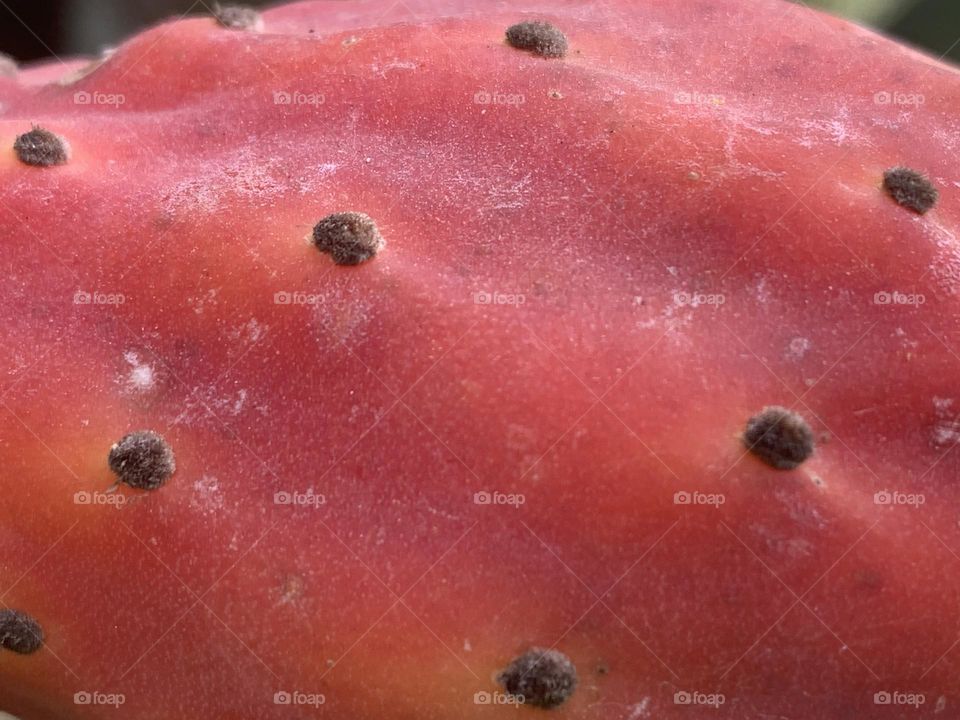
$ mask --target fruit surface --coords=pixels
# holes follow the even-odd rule
[[[960,462],[959,181],[960,78],[954,69],[845,22],[776,0],[613,0],[605,2],[305,2],[268,10],[251,29],[231,29],[206,16],[164,23],[122,43],[98,65],[37,66],[0,79],[0,520],[0,602],[40,624],[44,645],[30,654],[0,649],[0,707],[26,720],[123,717],[132,720],[307,718],[410,720],[536,716],[585,719],[764,718],[888,718],[906,712],[960,716]],[[561,652],[577,670],[547,708],[505,705],[503,670],[533,647]],[[782,468],[747,450],[743,432],[765,408],[803,418]],[[111,472],[111,447],[142,430],[163,436],[154,464],[134,487]],[[37,125],[66,142],[67,162],[43,167],[22,163],[13,146]],[[524,21],[548,22],[567,38],[543,54],[507,44],[506,29]],[[892,168],[906,168],[932,183],[915,210],[897,201],[883,183]],[[315,225],[334,216],[341,234],[321,253]]]

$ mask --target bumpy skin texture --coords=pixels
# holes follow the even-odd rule
[[[326,718],[451,719],[549,713],[559,718],[886,718],[903,709],[874,704],[875,692],[923,693],[923,712],[960,713],[960,548],[958,464],[960,249],[957,244],[960,80],[954,70],[852,25],[775,0],[469,3],[412,1],[297,4],[264,12],[262,33],[227,30],[210,17],[163,24],[124,43],[96,70],[68,86],[55,81],[83,66],[29,68],[0,82],[0,327],[0,482],[0,598],[40,622],[46,645],[34,654],[2,656],[0,706],[28,720],[119,717],[114,706],[74,704],[75,692],[123,693],[125,719],[312,717],[313,708],[273,704],[277,691],[324,694]],[[474,704],[474,692],[497,692],[497,673],[530,647],[557,648],[577,667],[577,691],[554,710]],[[143,427],[161,433],[176,453],[177,472],[157,491],[117,490],[112,501],[75,502],[114,484],[106,456],[116,439]],[[794,470],[775,470],[743,448],[746,421],[768,405],[796,410],[818,435],[815,453]],[[310,243],[317,220],[343,210],[369,214],[387,247],[361,266],[339,267]],[[12,144],[35,123],[67,138],[72,153],[66,166],[34,169],[17,161]],[[567,34],[568,55],[550,60],[506,45],[504,29],[523,20],[546,20]],[[923,216],[897,204],[882,188],[884,170],[906,166],[931,178],[939,203]],[[675,692],[723,693],[721,708],[675,703]],[[924,95],[925,104],[882,103],[882,92]],[[476,503],[474,493],[497,491],[515,504]]]

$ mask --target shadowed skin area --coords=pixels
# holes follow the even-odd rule
[[[0,53],[0,76],[5,76],[12,77],[16,75],[18,71],[18,64],[13,58],[3,53]]]
[[[960,693],[958,373],[960,369],[960,189],[956,185],[960,83],[956,70],[858,27],[780,0],[636,0],[479,3],[455,0],[324,0],[263,10],[261,32],[235,32],[206,15],[170,21],[126,40],[82,78],[83,58],[0,76],[0,330],[0,559],[4,603],[41,623],[45,642],[30,656],[0,651],[0,707],[25,720],[287,719],[319,713],[329,720],[485,720],[534,713],[568,720],[770,718],[887,720],[899,710],[873,701],[879,692],[919,692],[948,718]],[[570,684],[558,658],[550,674],[508,672],[531,648],[554,648],[576,669],[576,688],[552,709],[482,703],[517,686],[546,704]],[[899,166],[925,173],[941,196],[925,216],[898,204],[884,187],[884,172]],[[35,124],[69,141],[69,163],[40,169],[23,164],[12,147]],[[547,22],[567,37],[568,53],[550,60],[508,44],[506,30],[525,21]],[[921,109],[876,102],[877,92],[899,90],[926,97]],[[123,694],[123,708],[75,704],[77,692]],[[720,710],[692,700],[720,693]],[[912,306],[876,298],[924,297]]]
[[[250,7],[237,5],[225,5],[213,4],[213,14],[215,18],[223,27],[235,30],[255,31],[262,29],[262,16],[256,9]]]

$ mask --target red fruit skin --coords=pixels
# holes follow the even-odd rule
[[[0,347],[0,601],[34,615],[46,631],[45,649],[27,657],[1,653],[0,706],[26,720],[77,718],[481,718],[547,712],[475,703],[474,693],[497,691],[496,673],[530,646],[557,647],[576,664],[580,685],[556,718],[888,718],[915,708],[876,704],[876,692],[922,695],[921,714],[954,717],[960,692],[960,543],[957,439],[960,257],[956,243],[960,82],[954,69],[842,21],[773,0],[498,3],[307,2],[266,11],[263,33],[230,32],[206,17],[167,23],[128,40],[95,72],[63,86],[46,66],[0,81],[0,323],[6,340]],[[177,474],[158,492],[119,491],[123,506],[76,504],[75,493],[109,488],[108,449],[127,431],[160,431],[176,451]],[[739,436],[750,416],[769,404],[795,408],[819,435],[815,455],[794,471],[777,471],[745,453]],[[353,209],[375,218],[388,247],[357,268],[339,268],[309,245],[310,228],[325,215]],[[927,174],[941,192],[938,206],[922,217],[899,206],[880,188],[884,170],[900,164]],[[549,61],[505,45],[504,29],[523,19],[548,20],[568,34],[568,57]],[[20,165],[10,148],[34,122],[64,136],[72,147],[69,165],[45,170]],[[323,708],[274,704],[275,692],[324,695]],[[277,491],[323,494],[317,507],[275,504]],[[475,492],[523,494],[522,506],[475,504]],[[678,491],[723,495],[722,506],[676,504]],[[76,703],[80,692],[123,695],[123,707]],[[723,695],[720,707],[677,704],[682,692]],[[877,504],[881,491],[923,496],[923,505]],[[923,295],[923,304],[877,303],[876,293]],[[923,95],[924,104],[883,103],[882,92]],[[311,293],[310,304],[277,304],[275,293]],[[499,293],[512,303],[478,304],[477,293]],[[682,294],[711,296],[714,304],[684,304]]]

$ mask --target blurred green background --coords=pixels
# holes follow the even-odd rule
[[[172,15],[207,12],[214,0],[0,0],[0,50],[22,61],[54,55],[95,54],[102,48],[116,43],[141,27]],[[820,8],[870,26],[926,49],[934,55],[950,57],[960,63],[960,0],[803,0],[792,0],[798,3]],[[245,4],[267,5],[276,3],[253,1]],[[477,0],[479,7],[485,0]]]
[[[808,0],[804,4],[826,10],[880,30],[926,50],[938,57],[943,56],[960,64],[960,0]]]

